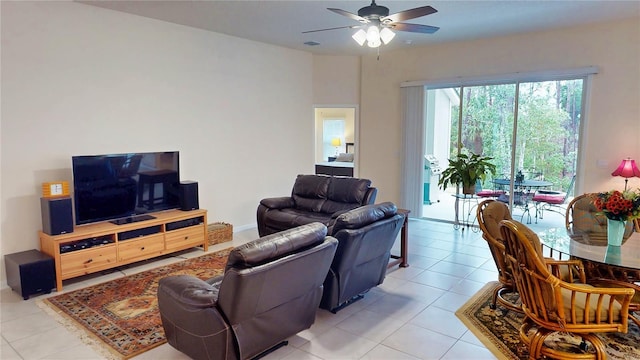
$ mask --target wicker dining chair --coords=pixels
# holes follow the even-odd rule
[[[567,230],[574,233],[578,232],[603,233],[607,233],[607,220],[605,216],[597,210],[593,202],[594,193],[587,193],[574,197],[568,204],[565,215],[565,225]],[[634,226],[633,222],[629,221],[626,226],[624,234],[625,239],[634,231]]]
[[[505,261],[504,255],[505,251],[505,247],[499,227],[502,220],[508,220],[512,219],[508,206],[504,203],[493,199],[487,199],[480,203],[477,208],[477,218],[479,226],[482,232],[482,236],[487,242],[498,272],[498,277],[499,285],[494,289],[491,308],[496,309],[497,301],[507,309],[516,311],[522,313],[520,305],[508,300],[504,295],[510,293],[516,292],[512,277],[511,272]]]
[[[550,272],[541,252],[540,240],[536,234],[523,224],[513,220],[503,220],[499,228],[505,241],[506,261],[511,267],[515,284],[521,298],[525,319],[519,331],[520,337],[529,347],[529,359],[537,359],[545,356],[556,359],[606,359],[605,344],[594,333],[603,332],[627,332],[629,305],[635,290],[626,288],[603,288],[563,281]],[[570,333],[582,338],[579,354],[548,347],[544,344],[545,338],[556,332]],[[587,343],[591,343],[595,352],[586,353]]]
[[[636,291],[629,308],[630,318],[640,327],[640,287],[634,283],[640,282],[640,270],[636,270],[624,268],[598,262],[584,261],[587,283],[597,286],[604,287],[614,287],[631,288]],[[586,193],[576,197],[570,202],[566,212],[566,221],[565,225],[568,231],[573,232],[601,232],[606,233],[607,229],[607,224],[606,217],[598,212],[592,200],[595,194],[591,193]],[[628,221],[625,228],[624,239],[628,238],[634,230],[634,226],[638,226],[636,218],[636,222]]]

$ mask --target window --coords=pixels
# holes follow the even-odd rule
[[[336,156],[339,152],[344,152],[345,146],[345,119],[325,119],[323,122],[323,158],[326,159],[331,156]],[[334,139],[340,139],[338,146],[334,145]]]

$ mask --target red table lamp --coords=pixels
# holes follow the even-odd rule
[[[622,161],[616,170],[612,172],[612,176],[620,176],[625,178],[625,192],[627,189],[628,178],[633,177],[640,177],[640,171],[636,165],[635,160],[628,158],[622,160]]]

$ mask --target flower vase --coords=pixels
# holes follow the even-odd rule
[[[616,265],[620,265],[621,263],[621,248],[620,246],[616,246],[608,245],[605,254],[605,261],[607,264]]]
[[[621,246],[625,229],[625,222],[617,220],[607,219],[607,235],[608,245],[613,246]]]

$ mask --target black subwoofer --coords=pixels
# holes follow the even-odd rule
[[[73,232],[73,225],[72,202],[71,197],[63,197],[59,198],[41,198],[42,229],[44,233],[51,235],[58,235]]]
[[[184,211],[188,211],[192,210],[199,209],[198,190],[198,183],[194,181],[184,181],[179,183],[179,193],[180,209]]]
[[[49,294],[55,286],[55,267],[53,258],[36,250],[29,250],[27,251],[5,255],[5,263],[7,282],[10,287],[21,295],[26,300],[33,294],[44,292]]]

